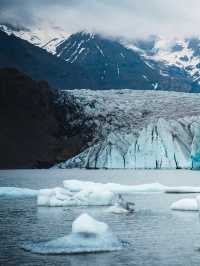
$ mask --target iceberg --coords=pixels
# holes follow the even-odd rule
[[[115,236],[109,228],[107,224],[100,222],[96,220],[92,217],[87,214],[81,214],[72,224],[72,231],[69,235],[45,242],[33,243],[28,243],[23,245],[22,248],[26,250],[34,253],[45,254],[70,254],[83,253],[100,252],[104,252],[120,250],[123,246],[122,242]]]
[[[100,191],[108,191],[116,193],[134,193],[153,192],[163,192],[166,190],[166,186],[162,185],[158,183],[147,184],[135,185],[123,185],[115,183],[105,183],[107,184],[92,182],[88,181],[70,180],[65,180],[64,179],[63,184],[65,188],[72,192],[79,192],[88,189],[91,191],[99,190]]]
[[[126,209],[122,207],[118,204],[117,203],[115,204],[114,205],[109,207],[106,211],[107,212],[113,213],[116,214],[126,214],[130,212]]]
[[[81,215],[73,222],[72,227],[72,232],[75,233],[90,234],[94,234],[98,235],[106,233],[108,230],[108,225],[102,222],[97,221],[86,213],[85,213]]]
[[[33,197],[37,196],[38,192],[38,190],[34,190],[26,188],[10,187],[0,187],[0,197],[8,197],[12,198],[21,197]]]
[[[40,206],[56,207],[69,206],[101,206],[112,205],[115,201],[115,199],[116,195],[112,192],[107,190],[99,189],[95,189],[91,190],[90,188],[85,188],[84,190],[78,191],[71,191],[67,189],[57,187],[59,188],[48,189],[44,189],[39,191],[37,199],[37,205]]]
[[[198,211],[198,207],[197,200],[194,198],[185,198],[180,200],[179,200],[175,202],[171,205],[171,209],[173,210],[184,211]]]
[[[88,189],[91,191],[95,190],[108,191],[115,193],[129,194],[134,193],[157,193],[155,192],[164,193],[200,193],[200,187],[187,186],[183,186],[171,187],[163,185],[159,183],[144,184],[136,185],[125,185],[114,183],[101,183],[88,181],[72,180],[64,180],[63,183],[64,187],[68,190],[72,192],[79,192]]]

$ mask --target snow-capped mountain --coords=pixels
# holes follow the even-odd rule
[[[64,40],[68,38],[69,34],[65,31],[59,27],[52,26],[44,23],[39,26],[33,26],[29,28],[19,26],[15,26],[8,24],[1,24],[0,26],[0,30],[8,34],[9,35],[13,34],[14,35],[29,42],[34,45],[44,49],[53,54],[55,53],[56,47],[58,45]]]
[[[70,63],[74,63],[83,67],[94,81],[92,89],[120,89],[124,88],[131,89],[140,89],[169,90],[191,92],[200,92],[200,53],[199,49],[200,41],[195,39],[168,41],[162,38],[152,37],[146,40],[130,42],[113,39],[96,34],[85,32],[79,32],[70,36],[63,29],[50,25],[42,24],[38,27],[35,26],[31,28],[16,27],[9,25],[0,25],[0,29],[10,35],[12,34],[44,49],[63,60]]]
[[[142,57],[138,51],[133,51],[133,49],[129,49],[118,40],[108,38],[97,34],[93,34],[85,32],[80,32],[70,36],[68,39],[64,41],[56,47],[56,55],[66,61],[69,62],[78,64],[85,68],[88,72],[96,81],[96,88],[101,89],[120,89],[124,88],[133,89],[143,89],[168,90],[185,91],[190,92],[196,84],[194,84],[189,75],[187,75],[186,71],[175,66],[171,67],[151,59]]]
[[[118,90],[97,91],[83,90],[75,90],[71,91],[61,91],[58,102],[61,104],[67,104],[70,100],[69,94],[73,99],[73,103],[81,113],[81,116],[89,132],[93,132],[93,137],[82,152],[78,155],[69,160],[58,165],[57,167],[64,168],[72,167],[101,168],[187,168],[195,168],[200,167],[200,94],[191,94],[176,92],[148,91]],[[80,117],[73,120],[73,125],[80,122]]]
[[[38,47],[33,45],[28,42],[17,37],[13,35],[9,35],[2,31],[0,31],[0,68],[15,68],[24,73],[29,74],[33,79],[40,80],[44,80],[48,81],[51,87],[57,89],[62,89],[87,88],[93,87],[93,81],[84,69],[78,65],[66,62]]]
[[[194,38],[181,39],[167,40],[164,38],[154,36],[146,40],[135,41],[131,45],[130,42],[127,46],[132,49],[137,51],[145,58],[152,60],[156,62],[161,62],[169,66],[175,66],[186,71],[192,78],[194,82],[198,82],[200,85],[200,39],[196,37]]]

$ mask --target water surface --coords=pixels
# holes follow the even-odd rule
[[[70,208],[66,207],[60,208],[48,208],[36,206],[36,199],[32,198],[23,198],[17,199],[1,198],[0,213],[0,265],[48,266],[53,265],[80,266],[121,266],[129,265],[146,266],[200,266],[200,253],[195,248],[200,245],[200,227],[198,214],[194,212],[174,212],[169,209],[171,203],[178,199],[186,197],[194,197],[195,195],[151,193],[153,194],[137,194],[127,197],[136,203],[136,211],[134,215],[118,215],[105,212],[106,207],[102,207],[82,208],[84,207]],[[174,186],[187,185],[196,186],[200,186],[200,172],[194,171],[168,171],[148,170],[144,171],[122,170],[34,170],[13,171],[0,171],[0,186],[10,186],[25,187],[34,189],[61,186],[64,179],[72,179],[91,180],[101,182],[114,182],[124,184],[137,184],[158,182],[165,185]],[[33,241],[37,242],[57,238],[68,234],[71,230],[71,223],[78,215],[86,211],[97,219],[101,220],[109,224],[112,229],[119,238],[130,243],[129,247],[116,252],[96,254],[66,255],[40,255],[27,252],[21,249],[20,246],[24,241]]]

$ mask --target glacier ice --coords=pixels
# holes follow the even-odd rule
[[[112,90],[107,92],[85,90],[81,91],[75,90],[73,92],[63,91],[60,96],[63,102],[69,93],[74,96],[74,101],[81,109],[84,114],[84,120],[87,126],[93,125],[94,131],[93,139],[87,143],[85,149],[79,154],[74,157],[55,166],[59,168],[130,168],[137,169],[141,168],[150,169],[160,169],[199,168],[200,140],[200,99],[199,94],[194,95],[182,93],[166,92],[138,91],[122,90],[124,91],[116,91]]]
[[[172,210],[187,211],[198,211],[198,207],[197,200],[194,198],[183,198],[185,199],[181,199],[173,203],[172,202],[171,208]]]
[[[12,198],[21,197],[32,197],[37,196],[38,192],[37,190],[30,189],[26,188],[12,187],[0,187],[0,197],[8,197]]]
[[[23,245],[23,248],[28,251],[35,253],[44,254],[68,254],[83,253],[100,252],[120,250],[123,246],[121,241],[119,241],[109,228],[107,224],[97,221],[92,217],[87,214],[82,214],[73,222],[72,227],[72,231],[69,235],[45,242],[33,243],[27,243]]]
[[[85,187],[85,189],[80,191],[71,191],[67,189],[57,187],[59,188],[48,189],[44,189],[39,191],[37,199],[37,205],[40,206],[56,207],[69,206],[101,206],[110,205],[114,203],[115,199],[115,194],[112,192],[107,190],[99,189],[95,189],[91,190],[90,188]]]

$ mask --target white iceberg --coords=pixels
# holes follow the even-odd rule
[[[175,202],[171,205],[171,209],[173,210],[186,211],[198,211],[198,207],[197,200],[194,198],[185,198],[180,200],[179,200]]]
[[[73,222],[72,227],[72,233],[77,233],[90,234],[94,234],[98,235],[103,234],[107,232],[109,228],[107,224],[98,221],[93,218],[86,213],[81,215]]]
[[[51,189],[44,189],[39,191],[37,199],[37,205],[40,206],[56,207],[69,206],[102,206],[111,205],[115,202],[115,198],[116,196],[113,192],[105,190],[99,189],[94,189],[92,190],[85,188],[85,190],[79,191],[78,192],[72,191],[62,188],[55,188]]]
[[[87,189],[91,191],[95,190],[110,191],[116,193],[128,194],[135,193],[154,193],[158,192],[162,193],[200,193],[200,187],[184,186],[171,187],[163,185],[159,183],[142,184],[138,185],[125,185],[114,183],[101,183],[88,181],[72,180],[64,180],[63,183],[65,188],[70,191],[73,192],[78,192],[83,191]]]
[[[102,252],[120,250],[123,246],[121,241],[119,241],[109,228],[107,224],[97,221],[93,218],[87,214],[82,214],[73,222],[72,227],[72,233],[67,236],[62,237],[57,239],[45,242],[35,243],[30,243],[23,245],[23,248],[28,251],[35,253],[44,254],[70,254],[81,253]]]
[[[166,190],[166,186],[162,185],[158,183],[147,184],[135,185],[123,185],[115,183],[106,183],[106,184],[94,182],[87,181],[71,180],[64,180],[63,183],[65,188],[72,192],[76,192],[83,191],[87,189],[91,191],[95,190],[108,191],[116,193],[134,193],[153,192],[163,192]]]
[[[117,203],[115,204],[114,205],[109,207],[106,211],[107,212],[108,212],[116,214],[123,214],[124,213],[125,214],[129,212],[128,210],[122,207]]]
[[[33,197],[37,196],[38,192],[38,190],[34,190],[26,188],[10,187],[0,187],[0,197],[8,197],[12,198],[21,197]]]

